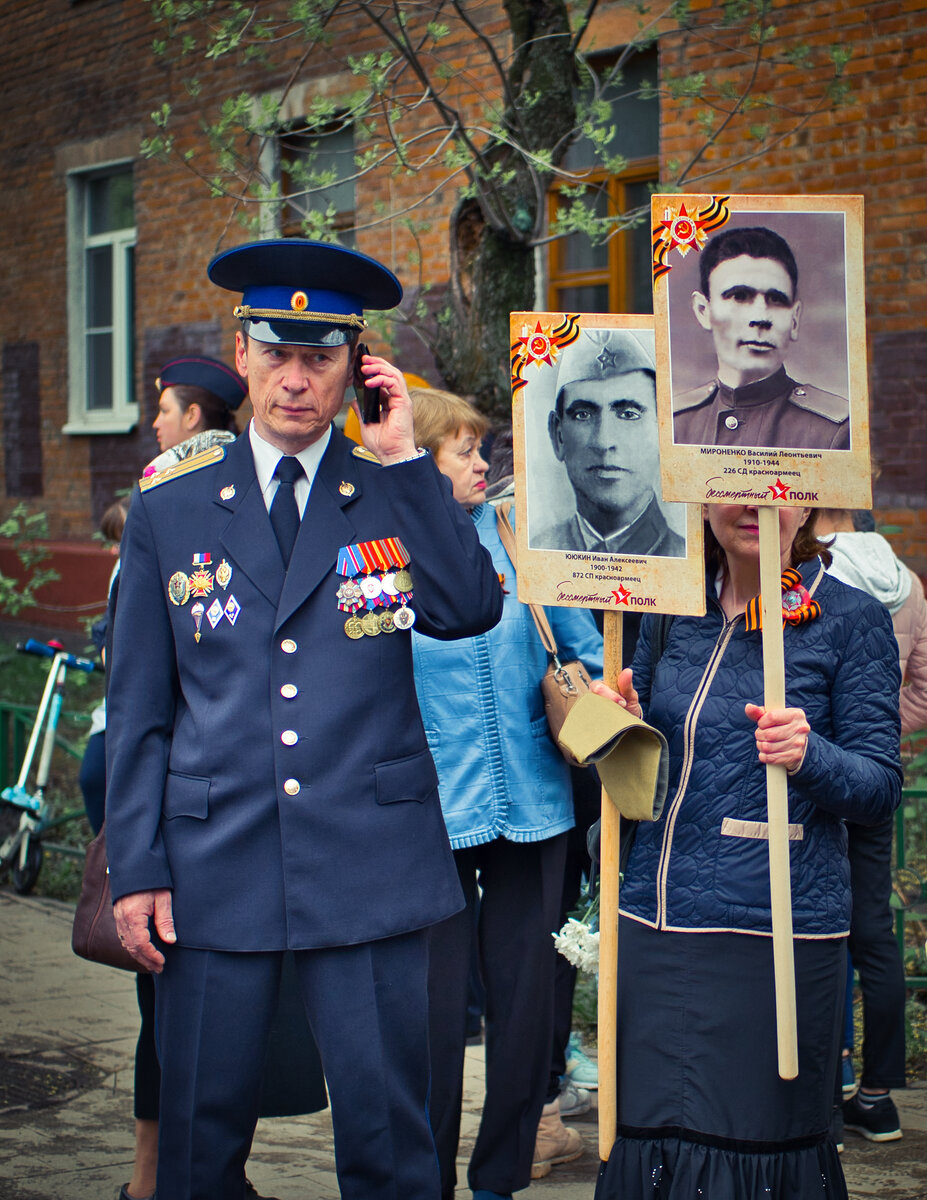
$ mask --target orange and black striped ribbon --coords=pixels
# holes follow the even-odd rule
[[[786,624],[799,625],[816,618],[821,614],[820,604],[811,598],[801,585],[801,574],[792,568],[787,568],[781,575],[781,588],[783,595],[800,589],[800,594],[806,598],[800,603],[788,608],[782,606],[783,628]],[[748,630],[762,630],[762,614],[761,597],[758,595],[749,601],[746,607],[746,626]]]

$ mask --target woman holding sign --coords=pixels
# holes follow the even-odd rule
[[[829,1135],[838,1047],[835,1031],[842,1002],[850,897],[844,820],[870,824],[886,819],[900,801],[898,658],[890,619],[882,604],[826,575],[829,553],[815,535],[812,509],[779,508],[787,708],[765,711],[759,584],[759,523],[755,506],[709,505],[706,509],[707,615],[675,618],[661,656],[650,649],[654,628],[645,617],[633,665],[619,677],[619,694],[593,686],[664,732],[670,747],[670,795],[660,821],[638,826],[622,885],[618,977],[618,1135],[597,1187],[597,1200],[689,1200],[701,1194],[714,1200],[837,1200],[848,1195],[835,1145]],[[798,1033],[798,1077],[787,1082],[778,1076],[767,834],[765,765],[785,766],[789,777],[789,829]]]

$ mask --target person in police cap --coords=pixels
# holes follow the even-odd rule
[[[247,433],[140,482],[126,525],[109,694],[108,846],[117,929],[132,954],[156,973],[162,1096],[157,1194],[167,1200],[239,1200],[257,1112],[257,1095],[283,951],[291,949],[329,1087],[341,1195],[349,1200],[435,1200],[441,1189],[427,1106],[426,928],[462,908],[462,896],[438,801],[436,776],[414,694],[409,627],[439,638],[468,637],[492,627],[501,615],[502,592],[490,558],[429,455],[415,448],[409,396],[400,370],[379,356],[363,354],[359,369],[388,405],[379,422],[363,425],[364,447],[356,446],[331,425],[349,383],[365,308],[391,308],[402,296],[396,277],[374,259],[336,246],[283,238],[221,253],[208,267],[212,282],[241,294],[235,365],[248,384],[254,415]]]
[[[555,406],[548,419],[548,432],[555,457],[564,464],[577,504],[571,516],[529,536],[531,547],[628,555],[685,556],[685,540],[669,527],[654,490],[659,487],[659,452],[655,389],[655,369],[652,355],[634,334],[623,329],[582,330],[577,339],[561,351],[557,372]]]
[[[144,475],[153,474],[214,445],[231,443],[239,433],[234,414],[247,396],[247,386],[235,370],[219,360],[199,355],[187,355],[172,359],[164,365],[156,381],[159,397],[158,412],[153,424],[161,452],[145,468]]]
[[[709,240],[699,258],[699,289],[692,294],[692,311],[700,326],[711,333],[718,364],[716,379],[673,396],[674,443],[748,447],[845,450],[849,448],[849,404],[845,398],[789,377],[783,362],[790,345],[798,340],[802,305],[798,295],[798,269],[791,247],[780,235],[763,226],[726,228]]]

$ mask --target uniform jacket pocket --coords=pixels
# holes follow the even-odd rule
[[[168,771],[163,809],[164,815],[168,820],[178,817],[190,817],[205,820],[208,814],[208,802],[210,779]]]
[[[438,788],[437,773],[430,752],[424,751],[407,757],[375,765],[377,804],[388,804],[412,800],[422,803]]]

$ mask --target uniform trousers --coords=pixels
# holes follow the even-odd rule
[[[891,862],[894,821],[893,817],[875,826],[847,825],[852,897],[852,912],[849,945],[853,966],[858,971],[863,1000],[862,1086],[875,1089],[905,1087],[905,1044],[904,1013],[906,996],[903,964],[895,935],[890,899],[892,891]]]
[[[563,833],[539,842],[515,843],[501,838],[479,846],[453,851],[469,909],[433,927],[430,932],[429,1014],[432,1073],[431,1113],[441,1170],[441,1190],[444,1200],[454,1197],[461,1112],[466,1031],[467,985],[474,928],[469,903],[481,888],[477,937],[481,975],[486,996],[485,1021],[486,1090],[480,1127],[468,1170],[469,1187],[507,1194],[529,1186],[537,1131],[549,1078],[553,1025],[553,993],[556,952],[552,934],[558,927],[567,834]]]
[[[438,1200],[439,1170],[428,1117],[427,938],[425,930],[352,946],[294,952],[294,962],[309,1021],[321,1054],[331,1102],[337,1171],[342,1200]],[[162,1076],[157,1193],[160,1200],[237,1200],[243,1196],[244,1170],[256,1124],[266,1045],[277,999],[283,953],[233,953],[166,946],[166,966],[156,981],[157,1033]]]

